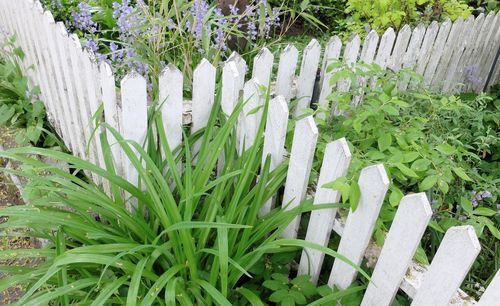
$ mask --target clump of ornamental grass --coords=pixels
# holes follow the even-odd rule
[[[148,151],[136,142],[124,140],[116,130],[109,129],[121,148],[125,157],[132,163],[139,176],[139,182],[137,187],[116,174],[110,147],[105,133],[101,134],[107,169],[102,169],[86,161],[65,153],[37,148],[20,148],[0,152],[0,156],[21,162],[23,166],[14,173],[27,177],[30,182],[31,198],[29,205],[4,208],[0,210],[0,215],[7,216],[8,221],[0,225],[6,236],[29,236],[47,240],[46,246],[41,249],[8,250],[0,252],[0,258],[44,257],[44,263],[32,268],[0,267],[0,271],[14,273],[9,277],[0,281],[0,291],[16,284],[26,284],[26,291],[18,305],[40,305],[48,303],[59,305],[79,304],[104,305],[213,305],[263,305],[260,294],[246,286],[253,276],[248,271],[267,254],[299,250],[305,247],[318,250],[346,261],[353,265],[348,259],[327,248],[297,239],[279,239],[280,234],[296,215],[315,209],[338,207],[342,205],[327,203],[313,206],[309,201],[289,211],[276,208],[264,218],[258,218],[258,210],[276,194],[286,181],[287,161],[271,172],[269,157],[262,164],[263,138],[259,136],[251,148],[239,156],[236,147],[235,125],[243,103],[239,103],[234,113],[228,119],[220,111],[220,97],[218,97],[206,128],[190,136],[185,135],[183,145],[173,151],[168,146],[161,116],[151,110]],[[40,155],[66,162],[70,168],[81,173],[94,173],[110,183],[110,191],[106,193],[103,189],[81,175],[76,175],[33,158],[31,154]],[[338,291],[315,303],[330,302],[343,296]],[[224,167],[220,167],[217,176],[218,160],[222,153],[224,157]],[[264,119],[257,135],[264,135]],[[50,175],[43,177],[38,175],[42,170]],[[262,111],[266,117],[268,101]],[[195,142],[199,143],[197,151],[192,149]],[[18,231],[27,227],[28,232]],[[131,211],[127,210],[127,206],[135,208]],[[366,273],[356,267],[366,277]]]

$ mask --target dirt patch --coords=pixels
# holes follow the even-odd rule
[[[10,179],[7,174],[0,170],[0,208],[16,205],[23,205],[24,203],[19,191]],[[0,237],[0,251],[31,248],[35,248],[39,246],[33,239],[26,237]],[[16,285],[0,293],[0,305],[7,305],[13,303],[21,297],[24,291],[22,286]],[[0,127],[0,143],[3,148],[11,148],[15,146],[15,130]],[[0,265],[17,266],[27,267],[37,265],[41,259],[25,258],[27,259],[12,259],[0,260]],[[0,159],[0,167],[3,168],[7,166],[7,161]],[[7,217],[1,215],[1,209],[0,212],[0,223],[3,223],[7,221]],[[0,278],[5,278],[7,274],[0,272]]]

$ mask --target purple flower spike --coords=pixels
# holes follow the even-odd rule
[[[73,19],[73,23],[75,27],[76,28],[82,31],[90,33],[95,33],[97,30],[97,23],[95,23],[92,19],[91,11],[91,7],[87,4],[83,2],[81,2],[78,6],[78,11],[72,12],[71,15]]]

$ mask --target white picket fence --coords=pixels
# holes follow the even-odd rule
[[[431,208],[424,193],[407,195],[402,199],[380,254],[375,254],[371,236],[390,182],[382,164],[364,168],[359,179],[361,198],[357,210],[349,213],[345,221],[339,218],[335,209],[316,211],[311,214],[305,240],[327,246],[332,230],[342,236],[338,251],[359,265],[365,257],[379,257],[364,297],[362,305],[390,305],[400,287],[413,301],[412,305],[494,305],[500,298],[500,272],[496,274],[490,285],[477,303],[459,288],[480,250],[480,244],[471,226],[452,227],[448,230],[430,266],[424,267],[411,261],[432,215]],[[124,137],[142,143],[146,136],[148,100],[146,79],[132,72],[121,81],[121,90],[117,91],[111,67],[105,62],[98,67],[91,54],[82,49],[77,36],[68,34],[63,24],[54,22],[51,13],[43,9],[37,0],[0,0],[0,25],[18,36],[18,43],[26,53],[28,63],[36,65],[34,70],[27,69],[30,79],[41,87],[48,114],[61,137],[73,153],[104,167],[99,138],[91,135],[95,124],[92,118],[103,101],[105,122],[120,131]],[[259,120],[266,120],[264,156],[271,155],[273,168],[283,161],[286,151],[290,151],[290,160],[283,198],[283,205],[291,203],[288,208],[296,207],[305,198],[318,135],[314,120],[310,115],[296,122],[292,147],[285,149],[285,137],[290,116],[289,103],[292,97],[301,97],[293,114],[298,114],[311,103],[317,72],[321,67],[319,104],[323,106],[332,90],[347,91],[350,83],[342,79],[334,89],[327,84],[332,73],[326,73],[325,68],[330,61],[340,57],[342,45],[337,36],[329,42],[321,61],[321,47],[315,39],[305,48],[299,76],[295,76],[299,50],[290,45],[280,55],[276,81],[272,82],[273,53],[264,48],[254,60],[251,79],[246,81],[247,64],[236,52],[222,66],[222,111],[229,116],[241,96],[247,102],[237,126],[239,141],[248,145],[256,138]],[[379,39],[375,31],[368,34],[358,59],[361,42],[359,36],[353,36],[344,48],[343,59],[348,64],[360,60],[396,70],[402,67],[412,68],[423,74],[428,85],[440,90],[455,90],[454,82],[465,80],[464,71],[475,64],[481,72],[478,82],[464,84],[462,90],[483,90],[499,45],[499,13],[454,22],[432,23],[427,29],[421,25],[413,30],[405,26],[397,36],[391,28]],[[169,144],[173,149],[182,143],[182,125],[190,123],[192,133],[206,126],[214,101],[217,68],[204,59],[194,71],[192,102],[183,100],[183,74],[174,66],[168,65],[159,77],[161,109]],[[338,191],[322,188],[324,184],[346,175],[352,155],[344,138],[327,144],[313,203],[335,203],[341,198]],[[313,250],[304,250],[299,267],[299,274],[309,274],[316,283],[323,264],[323,254]],[[328,283],[346,289],[356,278],[356,270],[339,260],[335,260]],[[118,171],[132,183],[137,183],[138,174],[116,145],[112,152]],[[262,118],[262,112],[248,113],[265,102],[259,84],[275,84],[267,118]],[[283,233],[285,237],[296,237],[300,220],[298,216]],[[106,182],[94,175],[94,181],[106,188]],[[270,202],[259,213],[266,214],[272,207]],[[402,89],[413,85],[403,82]],[[88,155],[85,146],[90,141]],[[191,117],[185,117],[187,108]]]

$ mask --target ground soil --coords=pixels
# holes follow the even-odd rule
[[[0,208],[15,205],[24,205],[24,203],[18,189],[12,182],[7,174],[2,172],[0,168]],[[6,237],[0,237],[0,251],[9,249],[32,248],[37,247],[37,243],[33,240],[29,238],[23,237],[10,238]],[[14,286],[0,293],[0,305],[7,305],[18,300],[23,293],[23,288],[20,286]],[[14,259],[0,260],[0,266],[4,265],[15,266],[32,266],[38,263],[41,259]],[[0,128],[0,144],[5,148],[11,147],[15,144],[12,137],[15,133],[15,131],[1,127]],[[1,210],[0,213],[0,223],[4,223],[8,220],[5,216],[1,216]],[[0,167],[3,168],[6,166],[6,161],[0,159]],[[7,276],[5,273],[0,272],[0,278],[3,278]]]

